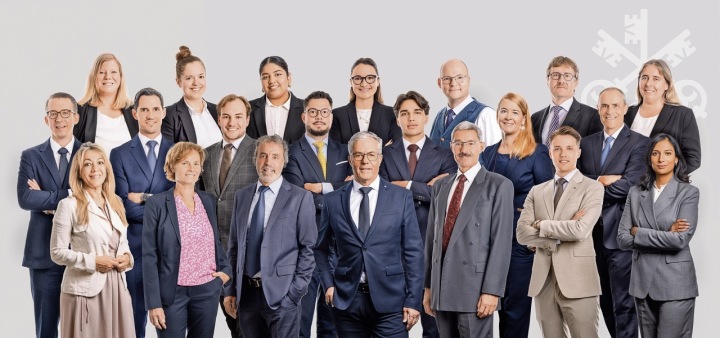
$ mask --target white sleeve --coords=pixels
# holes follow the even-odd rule
[[[497,115],[494,109],[488,106],[481,111],[478,118],[475,122],[479,127],[482,131],[485,144],[486,147],[497,143],[502,139],[502,132],[497,121]]]

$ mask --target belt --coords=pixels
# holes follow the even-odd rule
[[[244,276],[243,275],[243,279],[244,283],[256,288],[260,288],[262,287],[262,283],[261,278],[255,278]]]
[[[370,292],[369,286],[368,283],[359,283],[358,287],[358,291],[362,293],[369,294]]]

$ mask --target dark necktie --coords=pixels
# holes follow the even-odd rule
[[[149,140],[146,144],[149,149],[147,156],[147,158],[148,164],[153,174],[156,166],[157,158],[154,149],[157,144],[157,141],[153,140]]]
[[[417,151],[419,148],[419,146],[415,144],[410,144],[408,147],[409,153],[410,151],[408,163],[409,165],[410,177],[412,178],[414,177],[414,173],[417,165]]]
[[[219,187],[221,191],[224,188],[227,175],[229,171],[232,161],[232,150],[234,149],[234,145],[231,143],[227,143],[224,147],[219,174]]]
[[[442,252],[444,256],[447,249],[457,217],[459,213],[461,205],[462,196],[464,188],[464,182],[468,179],[463,175],[458,176],[458,183],[452,195],[449,207],[447,213],[443,229],[442,248]]]
[[[603,166],[608,155],[611,149],[613,141],[614,141],[614,137],[610,136],[606,138],[604,143],[604,147],[601,154],[601,167]]]
[[[269,186],[260,186],[258,190],[258,198],[253,211],[247,235],[247,245],[245,261],[245,275],[252,277],[260,270],[261,265],[260,260],[261,248],[264,230],[265,210],[265,203],[264,194],[269,188]]]
[[[553,113],[548,131],[546,142],[546,147],[547,145],[549,149],[550,147],[550,136],[554,131],[558,129],[560,124],[559,120],[559,116],[560,112],[563,108],[559,106],[555,106],[551,108]]]
[[[59,165],[58,167],[61,180],[61,182],[65,182],[66,181],[65,177],[67,172],[68,166],[68,161],[67,156],[68,150],[65,148],[60,148],[58,151],[59,155],[60,153]]]
[[[446,112],[445,126],[446,130],[453,120],[456,114],[455,113],[452,109],[448,109]]]
[[[363,193],[362,200],[360,205],[359,214],[359,220],[358,229],[363,239],[365,238],[369,229],[370,225],[370,217],[369,198],[369,194],[372,189],[371,187],[361,187],[359,190]]]
[[[564,185],[567,181],[563,178],[558,178],[556,181],[556,188],[554,198],[554,208],[557,209],[557,206],[562,195],[564,191]]]

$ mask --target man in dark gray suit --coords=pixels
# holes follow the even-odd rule
[[[227,251],[233,207],[233,197],[236,191],[257,181],[258,177],[252,158],[256,147],[255,140],[245,134],[249,121],[250,104],[246,98],[233,94],[229,94],[221,99],[217,106],[218,112],[218,124],[223,137],[223,140],[206,148],[207,158],[205,162],[201,179],[203,189],[217,199],[217,210],[219,235],[223,247]],[[221,307],[233,338],[240,337],[237,325],[237,320],[228,314],[222,305]],[[224,301],[221,295],[220,304]]]
[[[479,155],[484,147],[480,128],[475,124],[465,121],[457,125],[452,134],[451,148],[458,166],[458,172],[437,182],[433,187],[433,199],[430,208],[425,246],[425,292],[423,303],[426,312],[435,315],[440,337],[492,337],[493,314],[499,307],[499,298],[504,295],[506,279],[510,263],[513,214],[513,185],[507,178],[484,169],[479,163]]]

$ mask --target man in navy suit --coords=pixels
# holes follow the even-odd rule
[[[381,179],[378,174],[382,158],[382,140],[371,132],[358,132],[349,141],[349,159],[354,174],[352,183],[326,195],[316,255],[323,285],[327,287],[326,302],[332,306],[337,331],[340,337],[408,337],[408,331],[418,322],[422,295],[423,245],[417,221],[411,192]],[[333,246],[337,253],[337,264],[333,274],[330,264],[330,257]]]
[[[422,239],[425,239],[426,230],[431,198],[431,190],[434,183],[441,178],[457,171],[457,165],[450,150],[440,147],[424,134],[424,129],[427,123],[430,108],[427,100],[421,95],[413,90],[407,93],[399,95],[394,106],[394,110],[398,124],[402,131],[402,142],[396,142],[383,148],[383,159],[379,173],[382,178],[394,184],[411,191],[413,195],[414,205]],[[421,311],[421,323],[423,327],[423,337],[439,337],[434,318]]]
[[[600,120],[604,126],[604,130],[581,139],[581,156],[578,163],[579,170],[589,177],[602,183],[605,191],[601,217],[593,229],[593,238],[598,272],[600,277],[602,294],[600,298],[600,305],[607,328],[613,338],[638,337],[638,326],[633,297],[629,293],[629,289],[632,260],[632,252],[619,249],[617,238],[619,224],[630,188],[636,185],[646,170],[644,156],[649,139],[624,125],[624,117],[628,109],[623,92],[619,88],[611,87],[603,90],[599,95],[598,106]]]
[[[31,212],[26,239],[22,265],[29,268],[32,295],[34,304],[36,338],[56,338],[58,334],[60,292],[64,268],[51,261],[49,250],[53,215],[59,201],[70,195],[68,178],[69,174],[69,165],[76,150],[80,147],[80,143],[73,137],[73,127],[78,122],[77,103],[71,95],[64,93],[55,93],[50,96],[45,105],[46,115],[44,120],[51,132],[51,137],[43,143],[22,152],[17,185],[17,196],[20,207]]]
[[[346,147],[328,137],[333,117],[332,110],[332,99],[328,93],[317,91],[310,94],[304,101],[305,110],[301,116],[306,128],[306,132],[303,138],[289,146],[289,162],[284,170],[283,175],[289,182],[310,191],[313,195],[316,212],[316,225],[320,228],[320,217],[324,204],[324,196],[345,184],[348,177],[351,173],[348,163],[348,152]],[[325,287],[321,287],[322,291],[318,297],[318,289],[320,285],[319,271],[315,269],[307,293],[302,300],[300,337],[311,337],[311,327],[317,299],[317,338],[337,336],[332,320],[330,308],[324,301]]]
[[[116,194],[123,199],[127,218],[129,224],[127,234],[129,245],[137,266],[142,266],[142,241],[144,208],[146,199],[154,194],[163,192],[173,187],[172,182],[168,181],[163,169],[167,152],[172,145],[171,141],[163,137],[161,133],[161,127],[165,112],[162,95],[153,88],[143,88],[136,94],[132,112],[139,125],[139,133],[129,141],[111,151],[110,157],[116,184]],[[140,338],[145,337],[147,314],[145,307],[142,269],[132,269],[126,273],[128,289],[132,298],[136,337]]]

